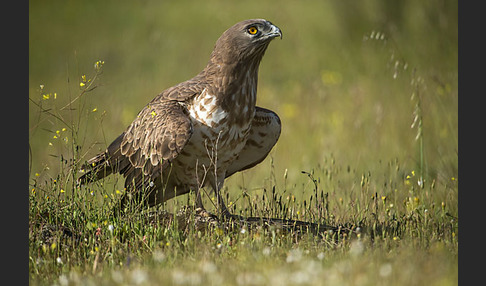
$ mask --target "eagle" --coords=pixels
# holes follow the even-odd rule
[[[120,202],[121,206],[126,205],[129,196],[138,195],[144,205],[151,207],[192,191],[196,194],[195,205],[205,211],[202,201],[201,189],[209,185],[215,193],[219,213],[225,216],[231,216],[222,197],[221,192],[225,179],[237,172],[253,167],[264,160],[278,140],[281,130],[281,122],[279,116],[273,111],[256,106],[257,86],[259,65],[270,42],[277,37],[282,38],[282,31],[269,21],[262,19],[250,19],[235,24],[225,31],[217,40],[206,67],[194,77],[162,91],[141,110],[133,121],[103,152],[88,160],[81,168],[82,175],[77,179],[80,185],[101,179],[111,174],[118,173],[125,177],[125,193]]]

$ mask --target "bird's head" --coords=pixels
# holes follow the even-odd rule
[[[282,38],[282,33],[280,29],[269,21],[262,19],[250,19],[237,23],[225,31],[217,41],[211,58],[216,57],[220,61],[227,64],[236,63],[242,61],[255,60],[260,61],[271,40],[277,37]]]

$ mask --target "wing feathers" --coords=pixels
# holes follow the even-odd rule
[[[272,111],[260,107],[256,107],[256,112],[251,127],[249,136],[245,145],[235,161],[231,164],[226,173],[227,178],[236,172],[243,171],[256,165],[263,161],[276,143],[280,135],[281,129],[281,121],[277,114]]]
[[[138,185],[147,179],[155,180],[154,176],[160,175],[160,171],[167,167],[170,161],[177,157],[193,133],[192,124],[182,105],[176,101],[166,100],[160,100],[156,102],[153,101],[142,110],[126,131],[111,143],[106,151],[89,160],[81,169],[86,172],[78,179],[80,183],[91,182],[102,178],[114,172],[119,172],[127,178],[126,184],[131,184],[132,180]],[[145,179],[138,178],[142,175]]]
[[[178,155],[189,139],[192,134],[192,125],[190,119],[185,113],[182,106],[175,101],[163,100],[158,102],[152,102],[147,106],[138,114],[137,118],[127,130],[121,143],[121,154],[129,158],[130,162],[134,167],[143,169],[143,173],[147,175],[152,173],[154,168],[160,165],[164,168],[168,163]]]

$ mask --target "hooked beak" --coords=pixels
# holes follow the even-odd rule
[[[272,24],[271,25],[271,29],[267,34],[266,36],[269,38],[273,38],[280,37],[282,40],[283,36],[283,35],[280,29],[276,26]]]

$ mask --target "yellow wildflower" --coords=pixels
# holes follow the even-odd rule
[[[97,70],[101,69],[101,68],[104,64],[106,62],[99,60],[97,61],[96,61],[94,66],[96,70],[97,68]]]

